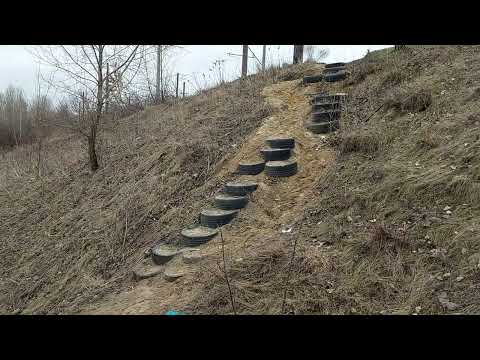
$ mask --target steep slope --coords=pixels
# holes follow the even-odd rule
[[[414,46],[396,53],[390,49],[374,53],[348,66],[352,74],[347,81],[333,85],[322,83],[303,89],[296,84],[282,84],[268,89],[280,107],[275,114],[309,151],[300,151],[297,155],[301,169],[314,165],[307,160],[316,148],[320,148],[317,159],[324,159],[326,166],[310,170],[308,185],[296,192],[302,173],[273,185],[274,202],[260,190],[255,196],[255,207],[247,208],[239,221],[226,226],[223,234],[227,247],[226,262],[237,313],[352,314],[411,314],[478,313],[480,304],[478,299],[480,208],[478,203],[480,180],[480,138],[478,97],[480,85],[478,58],[480,47],[446,46]],[[216,240],[208,245],[210,259],[183,280],[167,286],[159,280],[147,280],[140,287],[151,295],[147,301],[133,289],[128,300],[96,308],[100,312],[129,313],[160,313],[170,308],[180,309],[191,313],[233,313],[227,284],[223,273],[220,242]],[[307,143],[300,125],[308,113],[307,92],[348,92],[350,100],[338,134],[325,138],[312,136]],[[262,215],[261,206],[276,209],[270,230]],[[298,113],[292,113],[281,105],[296,97]],[[286,188],[296,195],[277,208],[275,200],[285,201]],[[267,182],[262,178],[262,189],[268,189]],[[282,86],[291,87],[289,92],[281,91]],[[281,232],[289,226],[291,232]],[[294,244],[296,251],[291,263]]]
[[[344,314],[479,313],[478,281],[480,266],[480,190],[480,81],[479,46],[412,46],[403,51],[381,50],[348,65],[349,79],[335,84],[320,83],[303,87],[299,76],[316,73],[321,68],[308,65],[255,82],[238,82],[216,89],[181,106],[150,110],[116,128],[106,138],[109,167],[92,178],[79,170],[46,183],[30,180],[9,184],[8,191],[0,196],[7,204],[0,214],[7,236],[0,253],[6,260],[1,284],[3,312],[67,312],[129,314],[160,314],[172,308],[196,314],[229,314],[234,313],[223,268],[222,237],[225,243],[228,278],[232,288],[236,313],[275,314]],[[192,222],[225,182],[229,181],[239,161],[255,158],[268,135],[292,135],[297,141],[295,153],[300,168],[296,176],[274,181],[261,174],[254,177],[260,184],[251,201],[234,222],[222,228],[222,235],[199,248],[204,258],[197,264],[185,265],[177,258],[171,264],[188,272],[185,276],[170,284],[160,276],[133,283],[128,274],[141,257],[144,248],[157,242],[178,243],[180,230]],[[310,113],[309,94],[324,91],[349,93],[349,100],[338,133],[326,136],[311,135],[303,126]]]
[[[297,220],[303,216],[303,208],[312,195],[313,185],[322,170],[330,165],[334,155],[325,146],[322,138],[306,132],[303,121],[310,112],[307,93],[309,89],[302,86],[300,79],[267,86],[262,93],[266,101],[273,109],[273,114],[264,120],[261,126],[246,139],[243,144],[223,166],[211,180],[219,187],[234,178],[257,181],[260,187],[253,195],[250,202],[235,220],[221,229],[225,244],[229,261],[241,263],[253,251],[262,247],[269,248],[281,240],[283,230],[293,226]],[[127,292],[110,296],[103,302],[92,305],[84,313],[103,314],[160,314],[170,309],[181,309],[190,313],[196,311],[196,299],[215,301],[225,301],[221,292],[219,298],[210,299],[212,295],[204,296],[204,282],[198,280],[205,275],[223,290],[225,284],[222,272],[218,270],[217,264],[222,260],[221,235],[199,248],[204,258],[199,264],[184,265],[179,258],[174,260],[179,268],[190,271],[187,275],[171,283],[160,276],[142,281]],[[299,169],[298,174],[292,177],[276,180],[266,177],[264,173],[253,176],[232,176],[239,162],[245,160],[253,160],[260,157],[260,151],[265,145],[265,139],[271,136],[286,136],[295,138],[296,144],[294,155],[298,162]],[[211,202],[212,194],[205,194],[204,207]]]
[[[273,69],[262,76],[250,76],[246,79],[223,85],[176,104],[161,105],[114,123],[105,123],[100,142],[102,169],[93,175],[88,172],[82,140],[75,134],[66,134],[45,140],[41,154],[41,176],[37,178],[37,160],[36,145],[24,146],[10,152],[2,153],[0,203],[0,222],[2,226],[0,298],[0,313],[72,313],[114,291],[120,291],[129,285],[132,267],[145,248],[159,242],[176,243],[180,237],[180,230],[195,219],[206,196],[216,188],[216,181],[210,181],[224,162],[231,158],[235,143],[238,147],[247,135],[256,129],[270,112],[260,94],[265,85],[291,77],[301,77],[303,72],[309,70],[307,65],[288,69]]]
[[[287,294],[284,311],[289,313],[354,314],[362,313],[405,314],[478,313],[480,303],[478,299],[480,209],[478,200],[480,187],[479,66],[478,59],[480,48],[475,46],[414,46],[399,52],[388,49],[374,53],[348,66],[353,75],[347,81],[333,85],[320,84],[310,87],[315,91],[340,91],[349,93],[348,109],[342,120],[342,130],[327,139],[336,156],[331,165],[319,173],[303,216],[294,228],[289,239],[264,240],[239,263],[231,262],[230,282],[234,288],[238,313],[281,313],[285,290]],[[204,313],[232,313],[226,286],[204,275],[200,280],[205,290],[195,299],[196,311]],[[296,242],[296,255],[289,271],[292,245]]]

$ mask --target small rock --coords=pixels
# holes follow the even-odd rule
[[[451,273],[449,272],[447,272],[443,274],[443,278],[449,278],[451,275]]]
[[[467,249],[466,248],[462,248],[461,250],[461,254],[464,255],[467,253]]]
[[[421,309],[422,310],[421,306],[419,306],[415,307],[415,309],[416,313],[420,313]]]
[[[197,251],[193,250],[193,251],[184,252],[182,258],[183,262],[187,264],[191,264],[196,263],[203,259],[203,257],[197,249]]]
[[[445,206],[443,210],[446,211],[451,209],[451,207],[449,206]]]
[[[326,292],[329,294],[332,294],[334,290],[331,288],[327,289],[326,288]]]
[[[179,270],[167,269],[164,272],[164,277],[166,281],[172,282],[185,275],[183,271]]]
[[[350,222],[353,222],[353,218],[351,216],[347,216],[347,220]]]
[[[449,210],[447,210],[446,213],[448,215],[449,215],[453,213]]]
[[[462,276],[458,276],[456,279],[457,282],[459,282],[463,280],[465,278]]]
[[[456,166],[452,166],[454,165],[450,166],[450,167],[452,170],[456,170]]]
[[[438,295],[438,299],[441,305],[451,311],[458,309],[460,306],[457,304],[452,302],[447,299],[447,294],[444,292],[442,292],[442,293]]]

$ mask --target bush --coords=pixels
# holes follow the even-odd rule
[[[432,103],[432,98],[430,90],[421,89],[412,94],[409,95],[408,92],[404,91],[397,92],[390,96],[385,103],[385,110],[392,109],[396,111],[404,113],[409,112],[415,113],[425,111]]]

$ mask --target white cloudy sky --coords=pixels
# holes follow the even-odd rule
[[[242,45],[189,45],[176,52],[175,57],[171,60],[172,72],[179,72],[187,83],[187,93],[193,89],[189,82],[193,83],[193,77],[201,78],[203,73],[207,73],[215,60],[224,60],[224,71],[228,79],[236,78],[240,74],[241,60],[240,56],[232,56],[227,53],[241,54]],[[4,90],[9,84],[22,87],[27,95],[33,95],[36,81],[36,76],[39,66],[37,62],[28,50],[28,46],[14,45],[0,45],[0,91]],[[363,57],[368,49],[372,51],[390,46],[391,45],[318,45],[319,48],[329,49],[329,56],[322,61],[326,62],[349,61]],[[293,50],[293,45],[267,45],[267,64],[276,63],[291,62]],[[262,51],[262,45],[252,45],[251,48],[260,59]],[[249,72],[255,72],[256,59],[249,59]],[[42,68],[41,72],[48,72],[47,68]]]

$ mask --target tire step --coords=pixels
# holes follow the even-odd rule
[[[279,138],[270,138],[266,139],[266,144],[272,148],[281,149],[293,149],[295,146],[295,142],[294,138],[282,137],[283,138],[277,137]]]
[[[151,258],[146,258],[139,264],[133,269],[132,273],[134,281],[139,281],[145,279],[156,276],[160,274],[164,271],[164,267],[160,265],[155,264]]]
[[[275,161],[267,162],[265,170],[267,176],[272,177],[288,177],[296,174],[298,170],[297,160],[292,159],[285,161]]]
[[[238,214],[238,210],[225,210],[213,208],[209,209],[205,209],[201,211],[200,217],[201,225],[207,227],[214,229],[220,227],[229,223]]]
[[[312,113],[312,122],[322,122],[338,120],[341,116],[341,110],[337,109],[333,110],[328,110],[320,111]]]
[[[164,272],[164,279],[169,282],[172,282],[184,276],[186,272],[180,269],[170,268],[172,269],[167,268]]]
[[[334,120],[336,121],[318,122],[313,122],[309,123],[306,125],[307,129],[313,133],[318,134],[324,134],[338,130],[340,126],[339,121],[340,120]]]
[[[323,80],[323,75],[319,74],[321,75],[317,75],[305,76],[303,78],[303,83],[304,85],[308,84],[315,83],[319,82]]]
[[[157,265],[162,265],[168,262],[179,253],[179,250],[169,246],[163,244],[159,244],[159,245],[154,246],[151,251],[151,255],[153,262]]]
[[[244,196],[234,196],[226,194],[221,194],[216,196],[215,197],[215,204],[219,209],[226,210],[237,210],[243,208],[247,205],[248,201],[248,197]]]
[[[338,63],[333,63],[327,64],[326,63],[325,68],[333,68],[342,66],[344,67],[347,65],[343,62],[336,62]]]
[[[346,69],[346,67],[344,66],[339,66],[337,67],[325,68],[323,71],[323,75],[336,73],[340,71],[345,71]]]
[[[325,74],[324,77],[325,81],[330,82],[335,82],[345,80],[347,75],[345,71],[341,71],[331,74]]]
[[[224,190],[227,194],[235,196],[244,196],[255,191],[258,187],[258,184],[254,182],[246,181],[244,182],[230,182],[226,184]]]
[[[191,247],[198,246],[206,243],[213,238],[218,234],[218,230],[213,229],[206,227],[200,226],[194,227],[196,228],[185,229],[181,232],[185,245]]]
[[[347,94],[343,93],[339,93],[335,94],[318,94],[313,97],[310,102],[313,104],[328,102],[338,102],[342,103],[346,101],[347,97]]]
[[[269,161],[286,160],[290,157],[291,153],[291,149],[287,148],[265,148],[261,150],[262,156],[264,157],[265,161]]]
[[[265,161],[261,160],[263,161],[243,162],[239,163],[236,173],[236,174],[243,175],[256,175],[260,173],[264,170],[265,166]]]
[[[339,102],[324,102],[322,103],[317,103],[312,105],[312,111],[315,112],[319,112],[329,110],[336,110],[341,109],[341,103]]]

